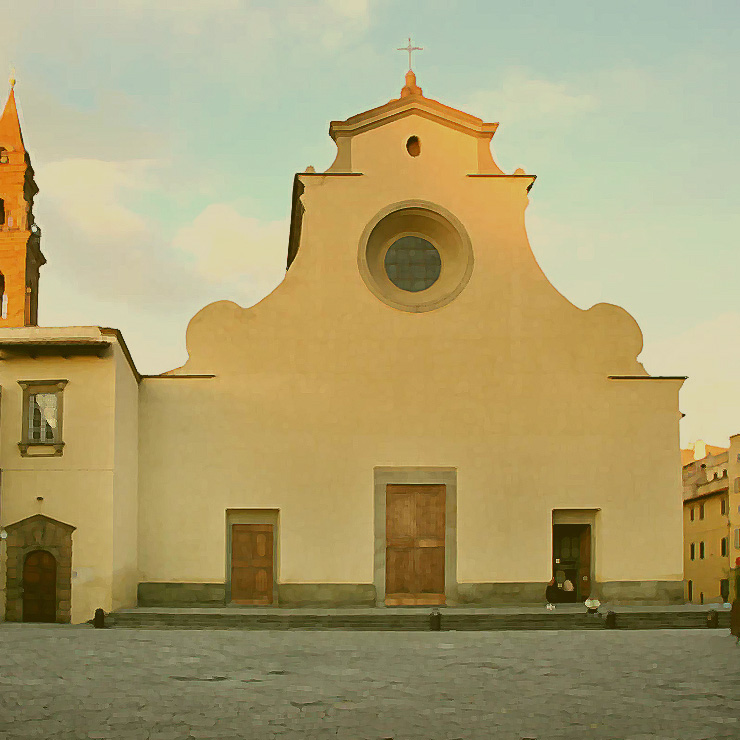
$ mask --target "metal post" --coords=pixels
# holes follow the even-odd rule
[[[430,630],[435,631],[441,630],[441,615],[438,609],[434,609],[430,615]]]

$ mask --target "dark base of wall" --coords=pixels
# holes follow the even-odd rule
[[[223,606],[225,599],[225,584],[219,583],[152,583],[138,583],[137,596],[138,606],[175,607],[180,606]]]
[[[604,582],[597,585],[598,598],[611,604],[620,605],[652,605],[681,604],[685,603],[684,588],[684,581],[624,581]]]
[[[278,584],[279,605],[287,607],[296,607],[311,606],[331,608],[347,606],[370,607],[376,606],[376,591],[374,585],[370,584]]]
[[[684,604],[683,581],[607,581],[593,584],[592,596],[598,599],[619,606],[632,604],[639,605]],[[459,606],[519,606],[544,604],[547,583],[530,583],[459,583],[457,588]]]
[[[460,606],[479,606],[483,607],[505,605],[536,605],[545,603],[545,591],[547,586],[546,582],[517,582],[513,583],[458,583],[457,587],[458,595],[458,602]]]
[[[278,584],[278,605],[286,607],[316,606],[328,608],[350,606],[375,606],[375,587],[371,584]],[[157,607],[200,606],[223,606],[226,602],[226,584],[210,583],[161,583],[145,582],[138,584],[137,597],[138,606]]]
[[[313,607],[330,608],[383,606],[377,603],[375,586],[371,584],[278,584],[278,607]],[[146,607],[223,606],[226,602],[226,589],[223,583],[149,583],[138,583],[138,606]],[[458,599],[448,605],[489,607],[511,605],[540,605],[545,603],[546,582],[520,582],[516,583],[461,583],[457,585]],[[617,605],[659,605],[684,603],[684,581],[618,581],[593,584],[593,595],[602,601]]]

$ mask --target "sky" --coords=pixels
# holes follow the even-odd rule
[[[415,53],[414,69],[425,95],[500,125],[493,142],[493,156],[505,173],[520,167],[538,175],[527,211],[527,229],[534,254],[552,284],[580,309],[603,301],[621,305],[637,319],[645,340],[640,360],[651,375],[688,375],[680,395],[682,447],[698,439],[723,447],[740,429],[740,158],[736,125],[740,117],[740,2],[704,0],[551,1],[451,0],[166,0],[0,0],[0,73],[15,66],[22,128],[40,189],[34,210],[47,260],[40,279],[39,325],[99,325],[120,328],[140,372],[156,375],[186,362],[185,332],[189,319],[210,302],[227,299],[249,307],[273,290],[284,276],[293,174],[311,165],[322,172],[335,159],[327,125],[399,97],[409,57],[400,48],[411,38],[425,50]]]

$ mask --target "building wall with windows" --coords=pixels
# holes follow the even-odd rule
[[[130,572],[136,563],[136,464],[138,431],[135,423],[138,399],[136,380],[115,334],[106,334],[97,327],[70,327],[56,329],[28,327],[0,330],[0,381],[2,405],[0,412],[0,528],[9,529],[0,557],[0,605],[22,600],[22,593],[8,592],[8,565],[19,570],[23,564],[15,557],[45,546],[45,527],[51,521],[72,526],[69,584],[58,583],[63,610],[71,610],[71,622],[88,620],[99,606],[109,611],[115,604],[135,602],[136,576]],[[48,389],[50,381],[65,381],[61,392],[61,415],[54,419],[47,408],[41,412],[51,417],[44,434],[36,434],[32,423],[28,429],[29,412],[23,408],[24,387]],[[37,515],[42,516],[30,522],[28,532],[14,533],[10,527]],[[50,435],[48,427],[57,427]]]
[[[731,599],[740,598],[740,434],[730,437],[730,446],[728,453],[729,503],[730,548],[729,552],[730,562],[730,582],[731,588],[730,593]]]
[[[712,452],[683,466],[684,506],[684,567],[686,600],[694,603],[712,603],[735,598],[738,593],[738,569],[735,563],[740,555],[740,462],[740,435],[731,436],[729,448],[710,448]]]

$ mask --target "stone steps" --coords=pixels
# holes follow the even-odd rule
[[[300,630],[315,630],[430,631],[430,611],[403,614],[374,611],[364,614],[335,612],[331,613],[239,613],[178,611],[174,608],[160,611],[143,611],[131,610],[106,615],[106,625],[119,628],[183,629]],[[497,614],[483,613],[441,614],[441,629],[462,631],[527,630],[564,630],[607,629],[604,616],[590,616],[583,613],[560,613],[556,612],[534,613]],[[616,612],[616,629],[707,629],[707,613],[695,611],[656,611]],[[718,611],[718,627],[729,628],[730,620],[729,612]]]

